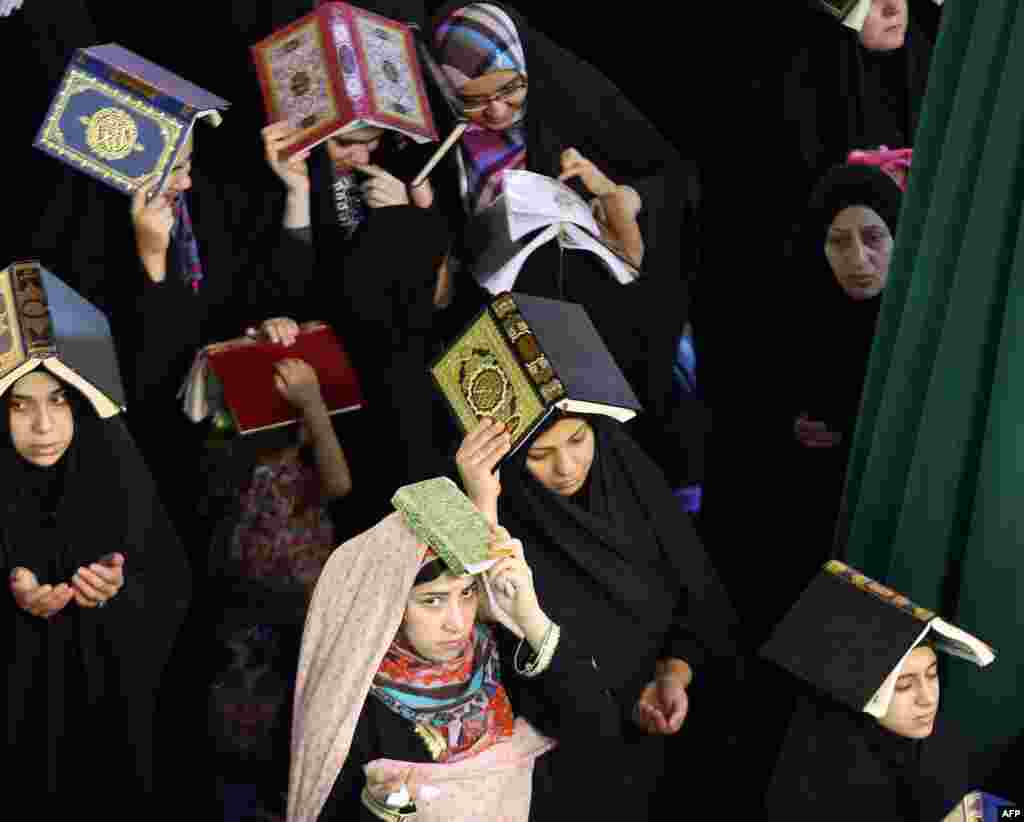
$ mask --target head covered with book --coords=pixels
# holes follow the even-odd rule
[[[398,779],[428,786],[416,799],[420,817],[430,820],[479,818],[509,812],[508,818],[526,820],[533,759],[553,745],[515,717],[501,681],[494,633],[488,624],[481,576],[472,573],[454,574],[448,563],[422,541],[398,511],[334,551],[315,590],[304,632],[296,690],[288,819],[316,819],[348,754],[355,727],[367,697],[413,723],[413,730],[429,751],[434,764],[416,765],[380,759],[365,766],[369,784]],[[507,533],[499,532],[498,541],[507,540]]]
[[[799,697],[769,791],[769,809],[803,810],[802,802],[824,810],[829,801],[839,803],[847,785],[855,784],[863,788],[854,808],[861,809],[880,801],[892,802],[902,809],[899,818],[939,819],[967,791],[966,748],[956,730],[941,721],[938,650],[985,665],[994,657],[987,646],[896,592],[836,560],[827,563],[773,633],[760,652],[800,680]]]

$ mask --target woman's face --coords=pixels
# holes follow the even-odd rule
[[[849,206],[836,215],[828,229],[825,244],[825,253],[836,280],[850,298],[856,300],[863,300],[875,297],[883,290],[887,282],[894,241],[886,223],[877,212],[867,206]]]
[[[561,419],[537,438],[527,452],[525,464],[530,473],[544,486],[555,493],[570,497],[581,489],[587,478],[594,458],[595,448],[595,437],[592,429],[586,421],[576,418]]]
[[[369,164],[371,155],[379,146],[383,129],[369,127],[349,132],[342,136],[331,137],[326,142],[328,155],[337,172],[345,173],[357,166]]]
[[[878,720],[883,727],[903,737],[918,739],[928,737],[932,732],[938,707],[939,696],[938,664],[934,651],[927,647],[918,647],[913,650],[904,662],[896,684],[892,700],[885,716]]]
[[[459,90],[458,95],[463,105],[466,116],[473,123],[494,131],[503,131],[514,125],[526,100],[527,93],[526,78],[514,70],[504,69],[489,73],[465,82]]]
[[[65,394],[65,387],[51,376],[39,369],[24,376],[15,382],[6,396],[12,441],[15,449],[20,456],[29,462],[42,467],[50,467],[59,461],[71,443],[74,433],[74,422],[71,407]]]
[[[872,0],[871,9],[859,34],[862,45],[870,51],[890,51],[903,46],[908,24],[908,11],[907,0]]]
[[[193,138],[190,134],[180,151],[177,159],[168,177],[164,193],[161,195],[168,204],[172,202],[179,196],[190,189],[192,184],[191,176],[193,151]]]
[[[434,662],[448,662],[461,656],[472,640],[479,600],[479,582],[476,576],[455,577],[446,572],[436,579],[412,588],[401,629],[406,641],[419,656]]]

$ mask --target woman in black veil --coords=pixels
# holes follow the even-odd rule
[[[182,547],[155,492],[154,484],[120,417],[102,419],[79,393],[40,369],[21,378],[4,394],[0,426],[0,465],[7,497],[0,538],[9,583],[4,650],[7,657],[6,758],[7,786],[45,802],[48,795],[64,810],[79,810],[86,798],[101,795],[104,811],[142,813],[152,799],[154,694],[190,598],[190,575]],[[46,815],[55,815],[54,805],[45,803]]]

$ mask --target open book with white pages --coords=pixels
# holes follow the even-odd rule
[[[511,290],[526,260],[537,248],[553,240],[557,241],[563,250],[575,250],[593,253],[599,257],[610,274],[622,285],[634,282],[640,275],[640,270],[601,238],[601,228],[589,204],[567,185],[556,179],[528,171],[506,171],[503,178],[503,192],[492,205],[478,216],[478,229],[488,235],[474,272],[479,283],[494,295]],[[529,240],[524,239],[532,232],[539,232]]]

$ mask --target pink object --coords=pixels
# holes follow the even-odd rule
[[[518,718],[513,735],[476,755],[451,764],[402,762],[393,760],[375,760],[365,766],[368,783],[408,780],[416,789],[417,822],[478,822],[485,819],[494,822],[524,822],[528,821],[532,792],[532,776],[534,760],[557,745],[554,741],[541,735],[523,719]]]
[[[847,163],[874,166],[887,174],[895,181],[902,191],[906,191],[908,175],[912,162],[913,148],[889,149],[882,145],[878,150],[859,150],[851,151],[847,158]]]

